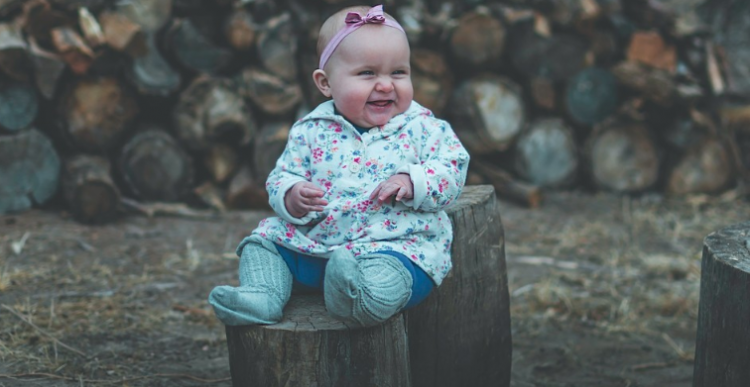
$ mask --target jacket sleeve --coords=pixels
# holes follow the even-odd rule
[[[308,223],[315,217],[313,213],[309,213],[301,218],[295,218],[287,210],[284,199],[286,194],[295,184],[305,181],[310,181],[312,174],[310,170],[311,156],[310,144],[305,134],[309,122],[301,123],[299,122],[292,126],[285,149],[277,161],[276,166],[267,178],[266,187],[269,197],[269,204],[278,216],[290,223],[297,225],[303,225]]]
[[[399,168],[395,173],[406,173],[410,175],[414,188],[414,198],[403,203],[418,210],[433,212],[442,210],[458,198],[464,186],[466,178],[470,157],[449,124],[445,121],[438,119],[433,116],[426,116],[421,122],[415,125],[412,135],[417,136],[421,145],[420,156],[420,164],[408,164]]]

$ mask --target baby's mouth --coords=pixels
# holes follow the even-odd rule
[[[392,100],[378,100],[376,101],[369,101],[368,104],[374,105],[380,107],[385,107],[389,106],[395,102]]]

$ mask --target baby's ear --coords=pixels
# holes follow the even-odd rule
[[[331,97],[331,90],[328,78],[325,72],[320,69],[316,69],[312,75],[314,82],[316,86],[322,94],[326,97]]]

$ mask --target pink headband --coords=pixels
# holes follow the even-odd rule
[[[345,21],[346,25],[343,29],[339,30],[333,38],[329,42],[322,52],[318,68],[322,69],[337,47],[345,37],[366,24],[382,24],[399,30],[405,32],[398,22],[387,19],[384,14],[382,5],[378,5],[371,8],[363,18],[361,14],[354,12],[349,12],[346,17]]]

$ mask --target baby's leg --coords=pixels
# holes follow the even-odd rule
[[[371,326],[381,323],[394,315],[404,307],[411,297],[413,278],[408,269],[395,257],[385,254],[376,254],[356,258],[344,248],[339,248],[332,256],[327,264],[324,282],[324,295],[326,307],[331,314],[344,321],[363,326]]]
[[[244,248],[241,255],[239,265],[240,287],[220,286],[213,289],[209,296],[209,302],[213,307],[216,315],[225,325],[272,324],[278,322],[282,317],[283,308],[290,298],[293,278],[287,265],[274,247],[273,251],[257,243],[248,243]]]

